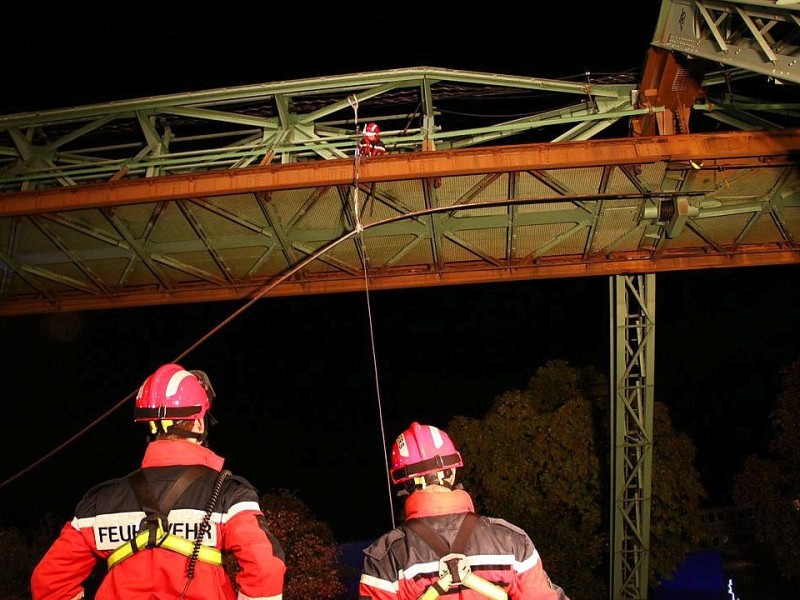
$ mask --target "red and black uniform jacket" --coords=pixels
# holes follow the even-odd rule
[[[476,525],[465,551],[472,573],[504,589],[510,600],[569,600],[560,587],[552,583],[543,568],[541,559],[529,536],[521,529],[504,520],[482,516]],[[402,522],[398,527],[383,535],[367,548],[359,586],[359,598],[381,600],[416,600],[428,587],[439,579],[439,557],[425,541]],[[406,519],[419,518],[452,544],[466,512],[475,512],[471,498],[465,490],[439,492],[424,490],[412,493],[405,502]],[[452,588],[441,600],[486,600],[479,592],[462,586]]]
[[[362,156],[377,156],[385,154],[387,151],[386,147],[383,141],[379,139],[370,138],[366,136],[359,141],[359,151]]]
[[[33,571],[31,583],[32,600],[70,600],[84,597],[84,581],[92,574],[98,560],[105,561],[111,552],[134,537],[145,514],[127,478],[118,478],[93,487],[78,504],[74,518],[62,528],[59,536]],[[283,549],[267,528],[256,489],[243,478],[231,474],[223,481],[203,544],[232,553],[242,569],[236,576],[239,600],[255,599],[282,600],[285,565]],[[148,444],[142,464],[155,497],[160,497],[189,465],[202,465],[208,469],[179,496],[168,516],[169,532],[193,541],[201,526],[211,491],[225,460],[206,447],[185,441],[159,440]],[[186,586],[189,556],[164,548],[156,547],[143,549],[118,563],[107,572],[96,593],[95,600],[178,599]],[[237,594],[222,566],[199,560],[195,562],[194,574],[184,596],[185,600],[234,600]]]

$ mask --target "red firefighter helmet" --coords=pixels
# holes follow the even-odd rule
[[[446,433],[434,426],[420,424],[414,421],[410,427],[397,437],[391,451],[391,477],[394,484],[399,484],[410,480],[416,477],[463,466],[463,461],[461,456]]]
[[[177,364],[170,363],[160,367],[150,376],[145,381],[140,388],[135,401],[134,418],[136,422],[149,421],[202,419],[210,409],[214,393],[207,376],[201,371],[189,371]]]
[[[378,137],[380,133],[380,129],[378,125],[374,122],[369,122],[364,129],[364,136],[368,138],[373,139]]]

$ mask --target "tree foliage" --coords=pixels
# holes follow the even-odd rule
[[[59,525],[55,516],[51,514],[45,514],[34,530],[22,530],[16,527],[0,528],[0,545],[4,559],[3,568],[0,572],[0,600],[22,600],[30,598],[30,579],[33,569],[46,552],[53,540],[57,536]]]
[[[747,456],[741,471],[734,477],[733,498],[738,510],[752,514],[754,522],[753,532],[757,541],[763,546],[763,551],[774,560],[780,574],[789,581],[800,581],[800,554],[797,550],[797,541],[800,537],[800,358],[783,370],[782,387],[776,407],[770,414],[772,433],[765,457]]]
[[[700,503],[707,495],[695,466],[696,449],[690,437],[674,429],[666,404],[654,402],[652,488],[650,535],[650,583],[656,583],[656,578],[671,578],[689,550],[697,548],[705,529],[700,517]]]
[[[607,379],[593,367],[577,368],[564,361],[551,361],[537,370],[525,390],[511,390],[499,396],[487,414],[480,420],[457,416],[446,427],[465,458],[460,480],[472,494],[478,512],[507,519],[527,531],[540,552],[546,572],[573,598],[605,597],[607,592],[610,477],[609,407]],[[654,573],[671,574],[696,542],[701,530],[697,504],[705,494],[693,464],[695,448],[689,439],[673,430],[666,408],[657,402],[654,417],[654,446],[650,564]]]
[[[330,600],[342,597],[346,591],[344,580],[346,574],[341,559],[340,550],[328,525],[318,520],[308,506],[295,496],[286,490],[279,490],[262,495],[260,503],[266,517],[268,527],[281,543],[285,553],[287,568],[283,598],[287,600],[302,600],[308,598],[320,600]]]
[[[32,551],[29,536],[16,527],[0,528],[0,543],[4,549],[3,553],[5,558],[3,568],[0,572],[0,597],[4,600],[22,600],[29,596],[29,586],[30,578],[33,568],[41,557]]]

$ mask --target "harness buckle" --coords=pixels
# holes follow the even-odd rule
[[[149,515],[144,517],[140,523],[139,532],[148,531],[148,538],[145,547],[150,548],[160,546],[168,532],[169,526],[166,518],[159,515]]]
[[[471,568],[467,558],[463,553],[450,553],[440,559],[439,564],[439,578],[443,577],[448,574],[451,576],[453,585],[461,585],[471,572]]]

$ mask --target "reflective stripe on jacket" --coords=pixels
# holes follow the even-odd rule
[[[541,559],[529,536],[521,529],[504,520],[482,516],[475,528],[465,551],[472,572],[482,578],[503,588],[511,600],[569,600],[560,587],[552,584],[543,568]],[[389,600],[417,600],[429,586],[439,579],[439,558],[423,539],[402,523],[394,529],[380,537],[366,549],[359,589],[360,599]],[[410,494],[406,501],[405,507],[408,518],[420,518],[452,544],[465,513],[474,511],[472,500],[467,492],[460,490],[436,492],[428,489]],[[451,591],[445,597],[454,600],[486,600],[477,591],[463,587],[456,592]]]

